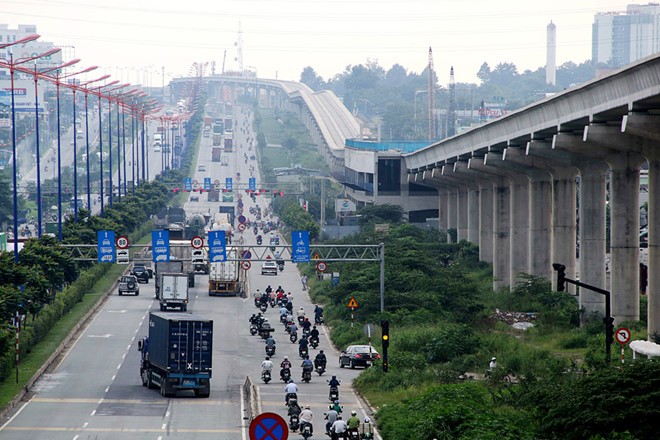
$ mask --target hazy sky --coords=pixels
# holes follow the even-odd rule
[[[513,62],[522,71],[544,66],[546,57],[546,26],[552,20],[557,26],[557,66],[567,61],[582,62],[591,58],[591,27],[595,12],[624,11],[628,2],[621,0],[499,0],[187,0],[0,0],[0,22],[15,28],[17,24],[35,24],[43,39],[66,47],[67,55],[83,59],[79,66],[100,65],[104,72],[131,82],[142,82],[147,75],[152,83],[160,83],[161,66],[165,67],[166,77],[187,75],[193,62],[210,62],[216,62],[216,72],[220,73],[226,49],[225,70],[236,69],[238,30],[242,28],[243,66],[256,70],[259,77],[298,80],[303,67],[310,66],[325,79],[343,71],[347,66],[365,63],[368,59],[375,60],[387,70],[396,62],[413,72],[420,72],[426,67],[429,45],[433,48],[435,67],[441,83],[446,84],[450,65],[455,67],[457,82],[474,82],[480,65],[485,61],[493,67],[500,62]]]

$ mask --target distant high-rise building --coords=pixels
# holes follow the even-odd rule
[[[660,3],[643,5],[629,4],[625,12],[619,11],[595,14],[592,30],[592,61],[601,64],[606,64],[611,67],[620,67],[647,56],[660,52]]]
[[[25,44],[12,46],[0,49],[0,58],[7,60],[13,55],[14,62],[23,58],[28,58],[51,50],[54,46],[52,42],[37,40]],[[20,40],[26,37],[37,33],[37,29],[36,25],[19,25],[14,29],[9,28],[9,24],[0,24],[0,46]],[[56,54],[37,60],[36,63],[40,68],[45,68],[61,64],[62,60],[62,53],[56,53]],[[7,73],[7,69],[1,69],[0,74]]]
[[[546,84],[552,85],[556,85],[556,25],[551,21],[547,27],[547,44],[546,77]]]

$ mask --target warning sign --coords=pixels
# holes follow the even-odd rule
[[[358,308],[358,304],[354,297],[353,298],[352,296],[347,305],[347,307],[353,309]]]
[[[317,252],[315,252],[312,257],[312,259],[317,260],[321,259],[321,255]]]

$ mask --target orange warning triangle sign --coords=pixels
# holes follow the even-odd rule
[[[352,296],[347,305],[348,308],[358,308],[358,304],[354,297],[353,298]]]

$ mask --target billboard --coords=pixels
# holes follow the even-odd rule
[[[349,199],[336,199],[335,202],[335,212],[338,213],[344,213],[355,212],[356,210],[356,204]]]
[[[15,76],[14,83],[14,99],[15,111],[20,112],[35,112],[35,98],[34,81],[31,79],[17,79]],[[11,82],[9,77],[0,79],[0,102],[4,105],[11,106]],[[39,112],[44,112],[44,97],[43,95],[45,84],[39,82],[38,95]]]

